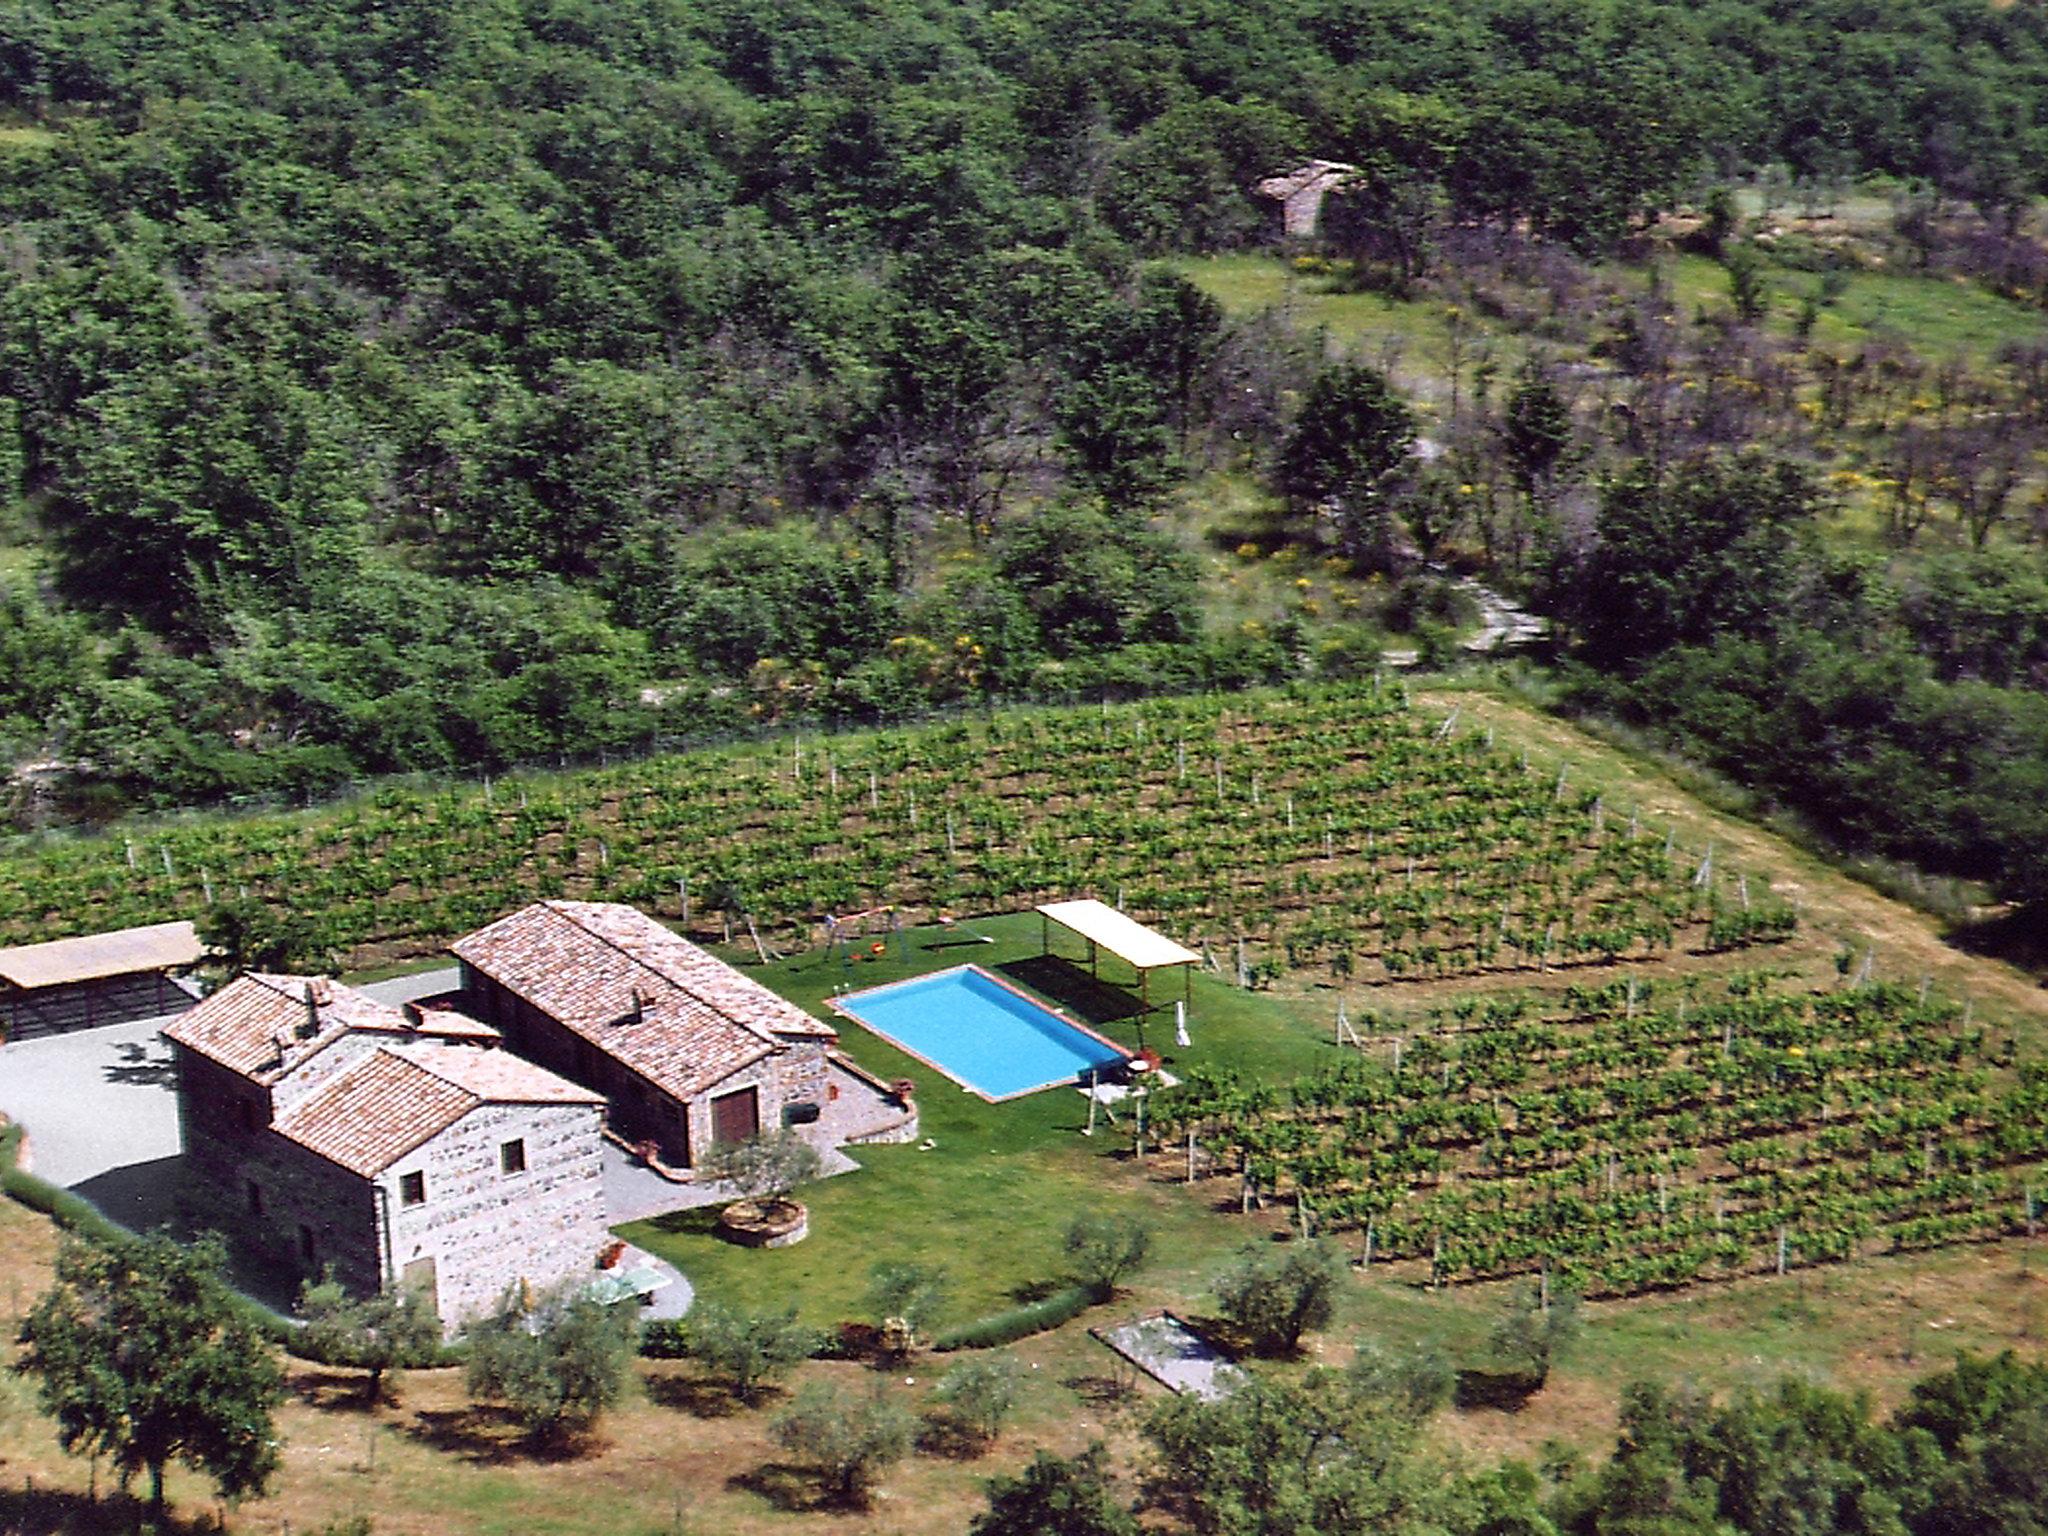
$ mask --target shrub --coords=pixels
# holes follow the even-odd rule
[[[942,1268],[913,1263],[882,1263],[873,1266],[866,1300],[868,1309],[882,1330],[884,1351],[900,1354],[913,1347],[945,1305],[947,1297],[947,1276]]]
[[[661,1360],[683,1359],[689,1356],[690,1325],[688,1319],[680,1318],[650,1320],[642,1324],[637,1352],[644,1358]]]
[[[1021,1391],[1023,1374],[1016,1360],[1004,1354],[966,1361],[949,1370],[933,1394],[954,1420],[983,1444],[994,1440],[1015,1407]]]
[[[805,1386],[790,1409],[772,1424],[775,1441],[816,1470],[827,1493],[843,1503],[865,1509],[879,1473],[909,1453],[917,1430],[910,1411],[879,1388],[871,1395],[857,1396],[820,1381]]]

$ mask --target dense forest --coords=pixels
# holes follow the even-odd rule
[[[2037,485],[2048,420],[2048,341],[1945,364],[1903,337],[1820,350],[1851,264],[1890,262],[2039,311],[2048,281],[2034,210],[2048,169],[2048,14],[1979,0],[1479,0],[1456,8],[1367,0],[1108,6],[638,0],[4,0],[0,20],[0,716],[19,818],[321,791],[363,774],[587,756],[793,719],[870,720],[986,701],[1205,688],[1372,670],[1391,634],[1439,660],[1460,612],[1435,563],[1486,573],[1557,619],[1571,702],[1634,721],[1802,812],[1837,839],[2036,897],[2048,892],[2048,506]],[[1448,401],[1282,310],[1233,310],[1190,275],[1195,253],[1282,250],[1276,208],[1254,186],[1308,156],[1359,168],[1291,272],[1436,305],[1448,337]],[[1213,550],[1177,513],[1221,488],[1268,505],[1257,554],[1297,551],[1350,585],[1345,602],[1239,623],[1216,601]],[[1875,186],[1890,210],[1867,251],[1766,238],[1772,196],[1814,211]],[[1667,281],[1678,252],[1713,261],[1728,293],[1688,315]],[[1883,523],[1867,545],[1835,536],[1845,503]]]

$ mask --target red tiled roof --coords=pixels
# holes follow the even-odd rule
[[[363,1177],[373,1177],[478,1107],[488,1103],[604,1105],[604,1098],[503,1050],[411,1040],[379,1047],[278,1117],[272,1128],[292,1141]]]
[[[451,949],[462,960],[676,1097],[689,1097],[796,1038],[837,1038],[829,1026],[630,906],[549,900],[531,905],[457,942]]]
[[[376,1175],[483,1102],[475,1094],[395,1052],[381,1049],[370,1053],[278,1118],[272,1126],[278,1133],[322,1157],[366,1178]]]
[[[449,1010],[426,1010],[414,1015],[376,1001],[329,978],[248,973],[211,995],[163,1030],[164,1036],[266,1087],[347,1032],[365,1031],[405,1038],[439,1037],[496,1039],[491,1027]]]
[[[486,1102],[511,1103],[605,1104],[603,1095],[572,1082],[505,1050],[423,1042],[386,1046],[386,1052],[396,1054]]]

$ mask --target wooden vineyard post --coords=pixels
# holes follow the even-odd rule
[[[1186,1139],[1186,1172],[1185,1183],[1192,1184],[1195,1180],[1196,1132],[1190,1127]]]
[[[1365,1226],[1361,1264],[1361,1268],[1369,1270],[1373,1261],[1376,1232],[1375,1219],[1369,1216]]]
[[[1786,1273],[1788,1244],[1787,1229],[1781,1225],[1778,1231],[1776,1249],[1776,1274],[1782,1276]]]

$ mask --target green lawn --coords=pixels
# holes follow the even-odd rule
[[[1378,293],[1342,291],[1329,276],[1300,272],[1287,260],[1261,254],[1183,259],[1174,267],[1236,317],[1277,310],[1302,331],[1322,327],[1339,350],[1361,361],[1384,367],[1402,382],[1425,413],[1433,409],[1440,393],[1447,393],[1449,335],[1444,302],[1433,298],[1399,299]],[[1510,374],[1526,351],[1526,339],[1499,328],[1481,316],[1468,316],[1466,368],[1472,367],[1480,343],[1490,343],[1494,368],[1502,375]]]
[[[1925,358],[1961,357],[1981,366],[1991,364],[2008,343],[2040,337],[2048,325],[2041,313],[1959,278],[1900,272],[1859,271],[1851,274],[1842,293],[1819,314],[1811,338],[1815,346],[1839,350],[1854,349],[1881,333],[1897,337]],[[1663,266],[1680,314],[1688,319],[1701,309],[1726,311],[1731,305],[1727,275],[1722,264],[1706,256],[1686,253]],[[1770,299],[1767,327],[1774,334],[1790,338],[1805,295],[1818,293],[1821,275],[1773,265],[1765,270]]]
[[[1087,1104],[1078,1092],[1055,1090],[1000,1104],[985,1103],[846,1020],[839,1020],[845,1052],[876,1075],[915,1079],[927,1152],[914,1146],[858,1149],[863,1168],[808,1189],[812,1235],[793,1249],[742,1250],[709,1235],[713,1212],[683,1213],[621,1228],[621,1234],[671,1260],[706,1294],[754,1304],[789,1297],[817,1325],[858,1317],[871,1266],[885,1260],[944,1262],[951,1272],[954,1303],[949,1321],[964,1321],[1011,1304],[1017,1292],[1058,1278],[1062,1236],[1075,1211],[1105,1209],[1146,1215],[1158,1226],[1162,1261],[1148,1279],[1181,1295],[1199,1294],[1206,1272],[1254,1232],[1245,1223],[1213,1212],[1173,1184],[1142,1183],[1130,1175],[1127,1136],[1104,1125],[1093,1140],[1083,1137]],[[1311,1066],[1332,1049],[1325,1034],[1286,1003],[1197,976],[1191,1013],[1192,1049],[1173,1048],[1170,1008],[1155,1014],[1142,1042],[1163,1051],[1169,1071],[1199,1061],[1257,1062],[1261,1070],[1283,1079]],[[873,985],[970,961],[994,969],[1038,954],[1039,920],[1026,914],[963,924],[998,941],[989,945],[962,944],[959,930],[908,930],[897,954],[849,967],[829,955],[809,954],[755,972],[770,986],[819,1013],[836,985]],[[1108,1023],[1103,1032],[1135,1048],[1142,1041],[1130,1023]]]

